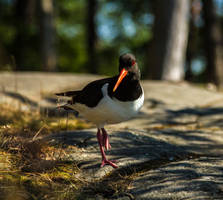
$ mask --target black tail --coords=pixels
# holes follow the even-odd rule
[[[68,112],[72,112],[77,118],[79,114],[78,111],[77,111],[73,109],[68,106],[69,103],[64,105],[58,106],[57,105],[57,109],[61,109],[61,108],[67,111]]]
[[[66,96],[70,97],[78,95],[80,92],[81,91],[69,91],[61,93],[57,93],[54,95],[61,96]]]

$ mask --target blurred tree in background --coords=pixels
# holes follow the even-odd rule
[[[189,10],[190,5],[190,1],[186,0],[164,0],[166,1],[158,0],[153,0],[154,8],[155,20],[153,32],[154,37],[151,49],[149,51],[149,56],[148,65],[151,66],[147,68],[147,76],[152,79],[161,79],[166,80],[179,81],[184,78],[184,71],[185,55],[187,44],[188,32]]]
[[[88,60],[87,64],[89,72],[92,73],[98,73],[98,65],[96,52],[97,44],[97,34],[96,29],[97,25],[96,24],[97,7],[97,0],[87,0],[87,9],[86,24],[87,42],[87,46]]]
[[[214,82],[217,85],[222,88],[223,88],[223,28],[222,30],[223,25],[222,20],[220,22],[220,20],[217,13],[217,7],[215,3],[214,5],[214,1],[207,1],[203,0],[204,9],[205,29],[205,40],[206,38],[205,46],[207,63],[207,67],[206,74],[208,81]]]
[[[0,70],[17,70],[77,72],[95,73],[109,75],[117,73],[118,56],[122,53],[131,52],[135,54],[142,70],[143,78],[174,80],[180,80],[184,79],[195,82],[212,82],[220,86],[223,86],[223,33],[223,0],[168,0],[164,1],[158,0],[79,0],[72,1],[62,0],[0,0]]]
[[[41,48],[42,66],[42,70],[45,71],[56,71],[56,55],[55,36],[54,13],[54,9],[53,0],[37,0],[39,4],[40,12],[40,19],[39,17],[40,23],[40,30],[41,42],[40,40]],[[36,0],[31,0],[31,1],[35,1]]]

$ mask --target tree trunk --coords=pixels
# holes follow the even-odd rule
[[[42,67],[44,71],[56,71],[56,60],[55,41],[55,36],[54,17],[54,9],[53,0],[40,0],[41,17],[40,21],[41,35],[41,42],[42,62]]]
[[[160,79],[166,80],[177,81],[181,81],[184,77],[184,73],[185,57],[188,35],[189,8],[190,1],[186,0],[156,0],[154,7],[155,18],[154,31],[154,38],[152,46],[149,53],[149,64],[148,68],[147,73],[148,78],[161,80]]]
[[[192,62],[196,57],[198,54],[198,49],[199,33],[199,29],[197,25],[195,24],[198,24],[200,19],[202,7],[202,2],[199,0],[191,0],[191,4],[190,15],[191,15],[189,25],[189,30],[188,43],[186,55],[186,63],[185,76],[185,80],[190,81],[195,81],[196,79],[196,75],[195,77],[192,71]]]
[[[213,0],[203,0],[204,10],[205,28],[206,38],[205,42],[206,48],[205,48],[207,59],[207,65],[206,76],[208,81],[213,82],[218,86],[218,87],[223,88],[223,34],[221,30],[221,26],[216,12],[216,8]]]
[[[16,34],[14,43],[15,43],[14,47],[13,58],[15,61],[15,66],[13,66],[14,70],[18,71],[19,70],[23,70],[25,69],[24,64],[25,54],[24,50],[27,45],[27,41],[28,33],[27,35],[28,30],[27,21],[28,23],[27,16],[27,11],[29,3],[28,0],[17,0],[15,3],[15,16],[14,16],[16,20],[15,20],[14,24],[16,28]]]
[[[96,51],[97,36],[96,31],[96,26],[95,19],[97,11],[97,0],[88,0],[87,3],[87,24],[86,22],[87,28],[86,26],[87,34],[87,44],[88,60],[87,67],[91,73],[98,73],[98,67]]]

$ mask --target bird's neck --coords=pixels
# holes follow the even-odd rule
[[[141,89],[140,83],[138,79],[131,79],[127,77],[125,78],[127,79],[123,79],[123,80],[115,92],[112,91],[113,87],[114,87],[112,83],[109,89],[108,88],[109,96],[114,97],[119,100],[122,101],[132,101],[137,99],[141,96],[142,92],[142,87]]]

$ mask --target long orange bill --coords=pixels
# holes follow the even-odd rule
[[[128,71],[127,70],[123,68],[116,83],[113,89],[113,92],[115,92],[115,91],[118,87],[125,76],[127,75]]]

